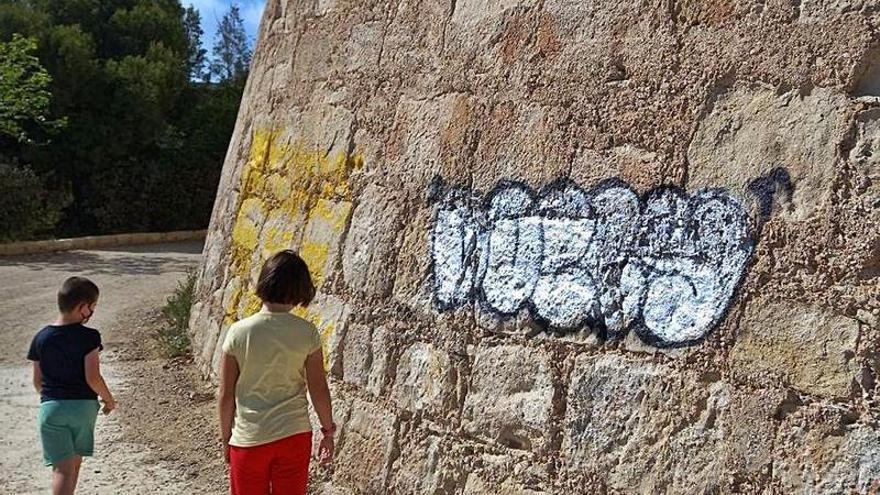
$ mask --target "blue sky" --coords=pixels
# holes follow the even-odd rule
[[[205,33],[202,42],[209,55],[213,46],[217,25],[222,17],[228,10],[232,2],[228,0],[181,0],[184,6],[192,5],[201,12],[202,26]],[[265,2],[265,0],[237,0],[247,32],[253,44],[256,40],[259,23]]]

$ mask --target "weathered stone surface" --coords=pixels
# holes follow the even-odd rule
[[[318,330],[322,341],[325,363],[325,368],[332,374],[338,377],[342,376],[344,339],[351,308],[344,300],[336,296],[322,293],[318,293],[308,308],[298,308],[293,312],[313,323]]]
[[[352,403],[350,416],[341,433],[342,439],[335,462],[339,466],[345,466],[345,469],[336,469],[333,479],[334,483],[358,487],[360,492],[373,493],[383,493],[386,488],[389,472],[397,444],[396,432],[397,418],[393,413],[377,404],[357,399]]]
[[[343,486],[335,485],[331,482],[323,482],[315,485],[310,485],[310,493],[314,493],[316,495],[354,495],[358,492],[354,490]]]
[[[499,484],[482,478],[477,474],[471,474],[467,477],[462,494],[465,495],[475,495],[489,493],[501,495],[542,495],[548,492],[541,490],[535,490],[523,487],[522,484],[514,481],[506,480]]]
[[[756,298],[750,303],[740,323],[740,332],[731,354],[731,362],[735,375],[759,383],[775,379],[807,393],[830,397],[841,398],[848,396],[858,368],[854,359],[859,333],[858,321],[817,308],[791,303],[770,303]]]
[[[775,424],[773,417],[783,396],[779,392],[763,391],[753,395],[720,381],[706,382],[688,374],[682,376],[671,368],[644,359],[607,355],[581,355],[575,360],[563,426],[561,452],[565,484],[569,489],[604,486],[614,491],[648,493],[702,493],[731,487],[728,473],[738,472],[742,483],[750,479],[761,480],[772,459]]]
[[[351,411],[352,401],[346,397],[343,391],[337,386],[338,382],[328,382],[331,394],[334,399],[332,406],[332,420],[337,426],[337,432],[334,436],[335,444],[338,446],[344,439],[342,432],[343,427],[348,421],[351,415]],[[314,408],[310,408],[310,420],[312,427],[312,455],[313,459],[317,458],[319,451],[319,446],[323,436],[320,430],[322,424]],[[320,466],[311,465],[312,470],[320,469]]]
[[[772,467],[773,455],[774,437],[779,421],[776,417],[787,412],[786,408],[796,407],[797,399],[792,394],[788,394],[778,389],[743,390],[730,387],[727,411],[718,419],[725,431],[724,450],[725,461],[724,467],[727,472],[740,473],[744,477],[764,474]]]
[[[456,487],[460,485],[464,474],[456,462],[458,456],[452,451],[450,442],[439,437],[429,436],[415,437],[401,446],[401,454],[394,463],[389,491],[393,493],[407,493],[433,495],[447,494],[451,495],[456,493]]]
[[[301,243],[298,250],[309,265],[313,278],[313,282],[319,287],[338,261],[340,246],[351,211],[351,203],[344,201],[335,201],[320,199],[310,212],[304,229]]]
[[[511,345],[478,348],[475,353],[468,395],[465,400],[463,415],[463,427],[470,433],[515,449],[540,451],[549,439],[550,412],[552,407],[553,391],[552,373],[549,355],[544,350]]]
[[[798,424],[794,421],[789,421],[781,427],[777,437],[773,475],[781,484],[785,493],[875,493],[880,487],[880,434],[869,425],[861,424],[841,425],[835,414],[829,414],[831,421],[819,421],[814,424]]]
[[[319,298],[300,314],[321,329],[336,400],[343,414],[333,482],[316,488],[332,493],[867,493],[876,477],[876,419],[880,301],[880,177],[876,168],[880,151],[880,14],[869,2],[838,0],[799,2],[654,2],[518,0],[383,3],[330,0],[294,3],[270,0],[218,191],[191,321],[195,358],[209,370],[228,325],[260,306],[252,287],[263,260],[274,250],[290,246],[302,253],[319,285]],[[468,247],[488,240],[458,232],[445,240],[477,269],[452,282],[470,288],[444,313],[436,305],[432,236],[438,221],[437,183],[457,193],[458,213],[480,228],[529,214],[552,226],[560,213],[579,218],[597,206],[594,195],[583,208],[565,212],[556,205],[492,210],[485,202],[494,190],[518,184],[536,200],[567,179],[586,191],[624,181],[641,198],[653,190],[687,192],[714,187],[750,213],[743,239],[755,244],[736,288],[727,301],[696,297],[723,310],[704,339],[669,350],[629,333],[620,343],[596,317],[617,310],[613,293],[586,315],[584,328],[542,331],[530,303],[554,308],[566,298],[548,289],[500,314],[482,292],[486,272],[515,274],[517,260],[468,255]],[[662,207],[648,224],[666,262],[667,287],[683,297],[698,292],[680,268],[718,260],[712,229],[690,230],[690,220],[666,222]],[[591,277],[598,288],[618,287],[628,260],[613,258]],[[583,255],[558,242],[560,257],[539,269],[552,276]],[[603,226],[585,221],[578,226],[585,247],[608,239]],[[506,246],[524,246],[517,226],[506,223]],[[718,230],[732,220],[714,212]]]
[[[469,459],[473,467],[466,473],[466,478],[460,485],[460,493],[474,495],[484,493],[496,493],[506,495],[542,495],[548,493],[552,493],[549,489],[550,484],[547,474],[528,452],[516,452],[512,455],[502,455],[486,452]]]
[[[387,328],[383,326],[373,328],[359,324],[354,324],[347,329],[343,345],[342,360],[342,377],[343,381],[362,388],[375,396],[382,395],[387,385],[387,375],[389,367],[395,364],[389,363],[390,353],[391,336]]]
[[[855,124],[857,129],[856,141],[849,154],[850,161],[856,165],[861,176],[859,186],[869,187],[874,195],[880,195],[880,109],[870,109],[859,114]]]
[[[394,115],[395,120],[386,147],[387,158],[393,165],[392,169],[414,183],[406,185],[425,187],[437,176],[458,181],[465,179],[467,169],[460,166],[465,161],[473,158],[464,156],[467,146],[467,128],[470,105],[466,94],[451,93],[428,99],[414,99],[403,96],[397,104]]]
[[[618,490],[637,489],[643,477],[647,475],[650,467],[645,458],[651,455],[644,440],[662,432],[657,430],[663,420],[670,421],[669,412],[661,413],[663,418],[651,416],[653,411],[669,411],[667,393],[672,388],[663,382],[667,371],[664,367],[640,360],[629,360],[616,356],[584,356],[576,358],[567,400],[566,416],[563,428],[562,452],[565,469],[572,472],[592,471],[601,473],[606,477],[608,486]]]
[[[414,218],[410,219],[404,229],[402,244],[394,278],[394,297],[405,302],[409,305],[430,314],[431,310],[431,293],[428,281],[430,272],[430,257],[425,257],[424,253],[429,251],[429,237],[424,235],[433,220],[433,213],[430,208],[423,208],[418,210]]]
[[[848,102],[846,96],[831,91],[817,89],[805,97],[793,91],[780,95],[771,88],[746,88],[733,89],[717,98],[710,114],[701,123],[688,150],[689,170],[689,188],[724,187],[745,198],[750,194],[749,186],[754,180],[767,175],[775,168],[782,168],[790,178],[793,191],[791,202],[793,219],[804,219],[814,215],[818,206],[829,203],[837,159],[837,144],[847,130]]]
[[[344,340],[343,353],[342,378],[344,382],[364,388],[369,381],[373,358],[372,353],[372,327],[360,324],[353,324],[348,327]]]
[[[391,393],[392,398],[400,408],[412,411],[425,411],[431,414],[440,414],[454,407],[456,377],[447,353],[437,349],[432,344],[416,343],[405,349],[399,360],[394,384]]]
[[[388,328],[384,326],[379,326],[372,331],[370,353],[371,358],[370,369],[367,379],[366,390],[375,396],[381,396],[387,387],[387,373],[390,360],[392,356],[392,347],[393,343]],[[389,365],[393,366],[393,362]]]
[[[365,191],[352,216],[352,220],[343,254],[342,267],[347,285],[352,291],[374,296],[386,296],[391,290],[397,250],[397,235],[400,229],[399,220],[400,209],[395,200],[395,192],[380,186],[371,185]]]

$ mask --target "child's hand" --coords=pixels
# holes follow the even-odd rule
[[[319,447],[319,463],[322,465],[327,465],[331,463],[334,455],[334,444],[333,433],[323,434]]]
[[[221,447],[223,458],[226,464],[230,464],[230,447],[227,440],[222,440],[221,443]]]
[[[108,415],[114,410],[117,408],[117,404],[115,400],[112,399],[108,401],[104,401],[103,407],[102,411],[104,415]]]

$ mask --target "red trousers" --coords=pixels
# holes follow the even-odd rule
[[[230,466],[231,495],[266,495],[270,494],[297,495],[306,493],[312,444],[312,432],[305,432],[280,439],[271,443],[250,447],[240,447],[230,446]]]

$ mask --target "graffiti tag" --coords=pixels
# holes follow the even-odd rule
[[[510,317],[525,309],[546,327],[562,333],[589,327],[616,337],[632,329],[645,341],[660,347],[689,345],[700,340],[723,318],[755,247],[746,209],[739,200],[720,189],[703,189],[690,195],[676,187],[659,187],[640,197],[625,182],[612,178],[586,191],[570,180],[558,180],[537,193],[519,182],[502,181],[484,198],[466,189],[446,186],[436,180],[429,195],[437,203],[431,243],[435,305],[441,312],[476,301],[500,317]]]

